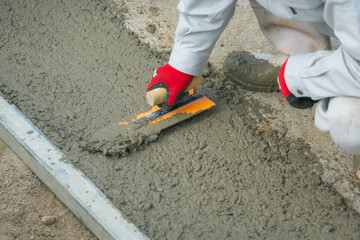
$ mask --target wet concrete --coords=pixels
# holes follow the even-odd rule
[[[300,110],[292,108],[279,92],[264,94],[262,92],[242,91],[241,95],[249,101],[258,100],[265,109],[270,107],[273,111],[262,115],[268,120],[266,128],[281,131],[287,129],[286,137],[303,139],[308,144],[319,159],[319,164],[323,170],[320,175],[323,181],[333,186],[349,203],[354,209],[360,213],[360,191],[358,183],[354,177],[353,156],[336,147],[329,134],[321,132],[314,126],[314,110]],[[279,55],[275,56],[276,51],[263,35],[259,27],[255,16],[251,8],[248,0],[239,0],[236,5],[235,14],[218,40],[209,60],[210,64],[220,72],[227,68],[226,63],[227,59],[240,51],[253,52],[257,57],[280,63]],[[126,27],[132,30],[140,39],[158,52],[167,52],[171,49],[174,38],[174,33],[179,15],[176,7],[178,0],[137,1],[133,0],[123,0],[128,10],[124,15]],[[234,84],[244,88],[244,84],[239,84],[239,76],[243,77],[245,73],[237,71],[236,65],[234,69],[238,76],[233,73],[233,78],[228,77],[226,85],[230,88]],[[341,43],[332,37],[333,50],[337,48]],[[156,32],[147,31],[147,25],[155,25]],[[119,0],[112,0],[116,2],[123,3]]]
[[[269,106],[265,107],[255,100],[249,101],[244,91],[224,84],[224,78],[211,69],[206,71],[206,84],[201,88],[202,92],[218,104],[215,108],[167,130],[160,134],[158,139],[142,150],[122,158],[111,158],[98,154],[91,154],[80,147],[94,132],[114,119],[135,112],[145,104],[145,88],[155,68],[165,62],[155,57],[151,51],[123,27],[121,13],[125,11],[121,6],[110,6],[95,0],[63,1],[32,0],[28,1],[3,0],[0,4],[0,93],[10,102],[15,104],[99,187],[130,220],[152,239],[234,239],[243,238],[292,239],[314,238],[327,239],[356,239],[360,237],[360,215],[345,204],[344,199],[330,187],[324,184],[316,173],[321,174],[317,158],[302,140],[287,137],[287,128],[274,132],[264,115],[274,114]]]
[[[216,104],[203,95],[199,92],[191,95],[187,94],[182,95],[182,99],[177,103],[173,109],[169,110],[160,109],[157,105],[149,111],[150,107],[144,104],[144,110],[122,117],[121,120],[115,119],[109,124],[95,132],[93,136],[84,144],[83,149],[93,153],[100,152],[107,156],[118,157],[123,157],[136,151],[144,149],[148,144],[157,139],[161,132],[172,126],[173,126],[182,122],[214,107]],[[142,117],[137,119],[140,114]]]

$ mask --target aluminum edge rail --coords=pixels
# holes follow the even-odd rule
[[[101,191],[77,168],[70,161],[30,120],[26,118],[22,112],[13,105],[10,105],[5,99],[0,96],[0,137],[15,153],[55,194],[74,214],[83,223],[100,239],[133,240],[142,240],[149,239],[134,225],[123,218],[121,213]]]

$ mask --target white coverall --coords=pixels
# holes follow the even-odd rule
[[[360,0],[257,0],[258,4],[254,0],[250,0],[260,26],[265,35],[282,54],[291,55],[287,63],[285,71],[285,80],[290,91],[297,97],[310,97],[314,100],[320,100],[317,106],[315,116],[315,124],[321,131],[328,132],[339,147],[354,155],[360,155]],[[200,75],[203,71],[205,65],[219,36],[222,32],[233,15],[237,0],[180,0],[178,7],[180,14],[179,24],[176,31],[175,42],[170,58],[169,64],[178,70],[191,75]],[[330,50],[328,36],[336,37],[341,42],[341,46],[335,50]],[[274,21],[268,25],[267,21]],[[285,24],[280,23],[284,19]]]

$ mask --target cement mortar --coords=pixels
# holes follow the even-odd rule
[[[311,146],[311,150],[320,159],[319,162],[323,169],[322,176],[322,180],[327,183],[332,185],[351,205],[355,209],[360,213],[360,190],[357,182],[354,176],[353,163],[352,165],[353,157],[344,151],[336,147],[333,141],[329,135],[318,130],[314,124],[314,108],[311,110],[301,110],[295,109],[289,105],[280,93],[265,94],[256,92],[246,91],[238,88],[233,90],[245,97],[250,102],[257,100],[264,107],[273,109],[272,113],[262,114],[268,121],[266,128],[281,131],[285,128],[288,129],[286,136],[293,138],[298,138],[302,139]],[[128,10],[124,15],[125,21],[125,26],[135,32],[141,41],[148,43],[153,49],[168,53],[171,49],[174,39],[174,33],[178,19],[178,13],[176,8],[177,0],[138,1],[132,0],[124,0]],[[248,0],[239,0],[236,5],[235,14],[217,42],[209,61],[218,71],[222,72],[224,61],[229,59],[229,56],[237,55],[239,51],[245,51],[255,53],[259,56],[266,57],[277,52],[266,39],[258,27],[256,19],[252,11]],[[241,72],[234,68],[233,77],[228,77],[226,85],[232,89],[234,83],[245,75]],[[335,50],[341,43],[337,40],[332,38],[332,45]],[[154,25],[156,30],[150,32],[146,29],[147,24]],[[112,1],[121,3],[117,0],[112,0]],[[226,62],[224,68],[227,69]],[[247,69],[243,67],[239,69]]]
[[[83,151],[79,146],[97,130],[113,120],[142,108],[145,102],[144,90],[154,69],[164,63],[136,38],[124,28],[121,14],[126,10],[119,6],[110,6],[97,0],[87,1],[3,0],[0,4],[0,94],[17,106],[103,191],[124,214],[148,236],[153,239],[317,239],[360,239],[360,215],[345,204],[344,199],[330,187],[324,184],[316,173],[321,174],[317,158],[303,141],[287,137],[287,128],[273,132],[270,122],[263,116],[276,115],[268,106],[264,107],[256,100],[249,101],[244,92],[224,83],[224,78],[210,69],[206,73],[207,81],[201,91],[217,103],[217,107],[169,129],[160,134],[159,138],[144,149],[122,158],[111,158]]]

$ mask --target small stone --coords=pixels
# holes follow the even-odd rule
[[[54,216],[44,216],[41,218],[41,222],[45,225],[52,225],[55,221],[56,220]]]
[[[194,164],[194,171],[199,172],[201,170],[202,166],[202,164],[197,162],[195,163]]]
[[[321,178],[322,178],[322,181],[329,184],[334,184],[336,181],[336,175],[335,171],[331,170],[324,172]]]
[[[149,24],[146,28],[147,32],[149,32],[151,34],[155,33],[156,29],[156,26],[153,24]]]
[[[154,6],[150,6],[149,8],[149,12],[150,12],[154,15],[158,15],[159,11],[159,8]]]
[[[0,206],[0,211],[5,210],[8,206],[8,204],[6,203],[1,203]]]
[[[329,224],[325,224],[322,228],[321,231],[325,233],[328,233],[333,231],[334,229],[334,227],[333,226]]]

